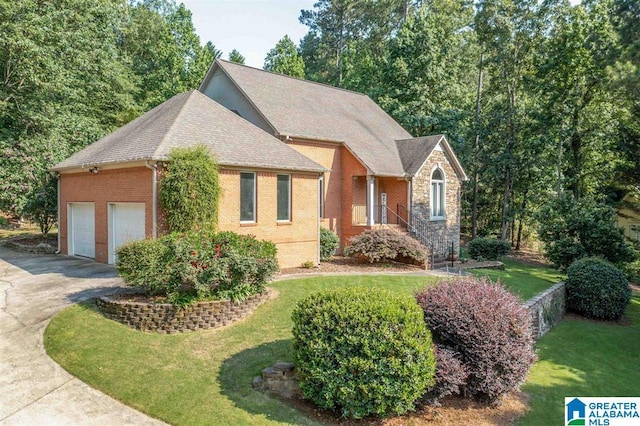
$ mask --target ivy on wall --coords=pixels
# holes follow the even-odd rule
[[[168,156],[167,171],[161,182],[160,189],[160,200],[166,216],[166,222],[170,232],[184,232],[202,229],[215,229],[217,224],[218,204],[220,191],[217,162],[206,146],[200,145],[189,148],[174,148]]]

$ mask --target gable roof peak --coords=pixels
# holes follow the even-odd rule
[[[229,108],[233,108],[232,102],[221,95],[226,84],[231,84],[263,119],[278,136],[288,136],[311,140],[343,143],[373,175],[401,177],[405,175],[396,145],[395,140],[411,138],[412,136],[366,94],[270,72],[247,66],[216,59],[200,87],[200,91],[208,94]],[[208,91],[210,85],[217,89]]]
[[[199,145],[206,145],[217,158],[220,165],[252,168],[322,172],[326,169],[285,144],[276,138],[232,112],[198,91],[192,91],[178,94],[63,161],[52,168],[53,172],[101,165],[129,163],[139,161],[165,161],[173,148],[180,147],[184,148]]]
[[[323,87],[328,89],[337,90],[349,93],[355,95],[362,96],[370,99],[370,97],[363,93],[348,89],[331,85],[326,83],[319,82],[312,80],[308,80],[304,78],[297,77],[275,72],[251,66],[244,64],[237,63],[232,61],[226,60],[219,58],[215,58],[214,65],[216,62],[220,65],[225,66],[231,65],[232,66],[243,67],[253,71],[265,73],[270,74],[274,76],[294,80],[308,84],[311,84]],[[203,82],[203,84],[206,79],[206,75]]]

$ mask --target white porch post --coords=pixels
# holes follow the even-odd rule
[[[368,175],[367,178],[367,226],[373,226],[375,223],[374,218],[375,220],[375,177]]]

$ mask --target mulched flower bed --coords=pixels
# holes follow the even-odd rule
[[[299,398],[287,399],[280,398],[284,403],[304,412],[313,419],[324,424],[346,426],[385,426],[424,425],[453,426],[462,425],[476,425],[509,426],[514,424],[516,420],[525,415],[529,408],[529,396],[519,391],[507,393],[500,406],[495,407],[483,405],[471,400],[456,396],[450,396],[441,400],[441,406],[437,407],[428,405],[421,407],[415,412],[400,416],[392,417],[386,419],[370,418],[359,420],[342,419],[339,415],[327,410],[322,410],[310,402]]]
[[[339,256],[335,256],[327,261],[323,261],[318,267],[306,268],[301,267],[295,268],[289,268],[281,269],[279,275],[330,273],[361,273],[365,274],[370,273],[411,272],[417,272],[424,271],[424,268],[416,265],[412,265],[396,262],[375,263],[373,264],[354,258]]]

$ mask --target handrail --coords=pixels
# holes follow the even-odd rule
[[[450,248],[451,241],[447,241],[446,233],[434,228],[429,221],[425,220],[420,217],[413,215],[406,219],[399,214],[403,208],[406,212],[407,216],[409,216],[408,211],[404,206],[398,204],[397,208],[397,212],[386,205],[378,205],[374,207],[377,214],[377,224],[382,225],[387,225],[391,224],[398,225],[403,228],[414,238],[424,245],[430,251],[431,262],[432,266],[437,257],[448,258],[451,253]],[[386,223],[381,223],[383,209],[386,209]],[[358,216],[366,217],[361,211]],[[355,205],[352,207],[364,207]]]

